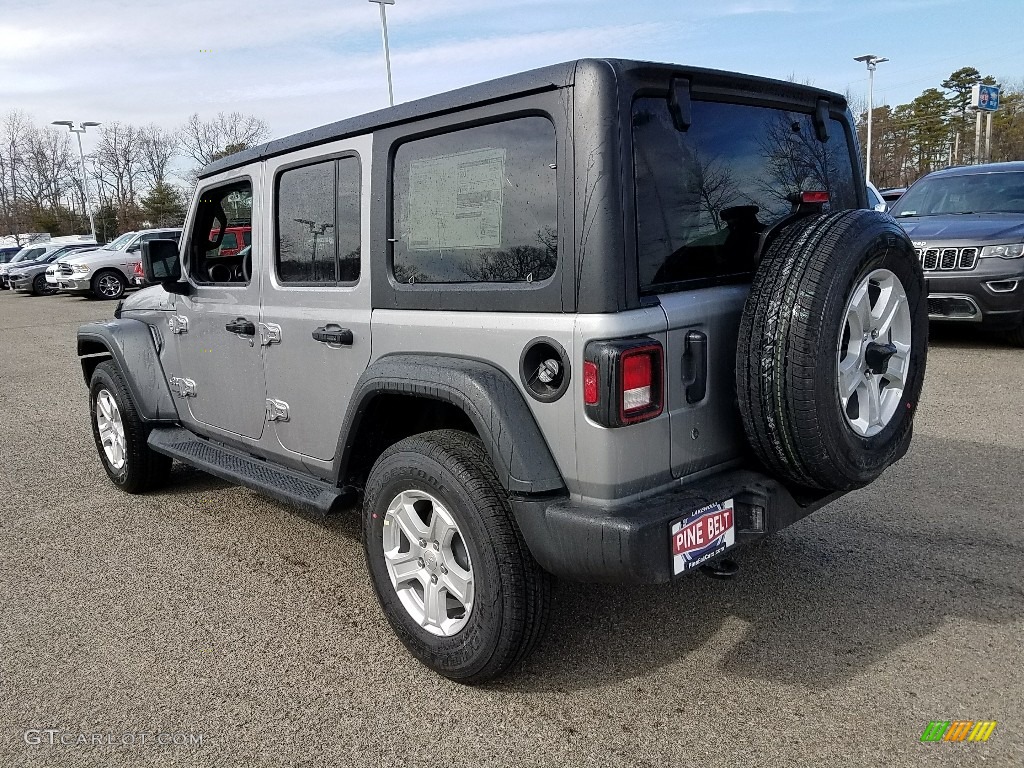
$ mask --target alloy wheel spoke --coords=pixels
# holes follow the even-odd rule
[[[413,502],[404,498],[393,513],[394,519],[409,540],[418,547],[417,540],[425,538],[429,532],[428,527],[423,524],[413,505]]]
[[[439,628],[442,626],[442,622],[447,619],[446,602],[443,594],[441,585],[437,583],[432,583],[428,581],[424,589],[424,615],[421,624],[423,626],[432,625]]]
[[[905,300],[902,292],[897,290],[895,286],[890,286],[883,290],[878,302],[872,311],[872,319],[875,323],[875,328],[878,332],[879,339],[887,340],[891,328]]]
[[[411,580],[419,574],[421,567],[418,562],[419,558],[418,553],[412,550],[403,553],[397,551],[386,552],[385,556],[388,560],[393,582],[396,586]]]
[[[866,380],[866,392],[867,396],[865,400],[866,412],[866,419],[869,427],[873,427],[882,424],[881,411],[881,401],[878,377],[872,376]]]
[[[840,364],[840,373],[839,377],[840,393],[843,404],[845,404],[861,384],[863,380],[863,376],[861,372],[861,362],[859,358],[851,355]]]
[[[442,578],[445,587],[450,595],[464,605],[468,607],[472,600],[472,576],[460,568],[449,567],[448,572]]]
[[[451,536],[457,529],[436,506],[433,511],[430,523],[430,527],[429,538],[433,541],[439,542],[443,544],[447,543]]]

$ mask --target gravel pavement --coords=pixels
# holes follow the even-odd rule
[[[437,677],[407,655],[380,613],[364,570],[357,521],[351,514],[316,523],[256,494],[178,465],[166,491],[136,498],[120,493],[104,477],[89,432],[87,393],[75,355],[76,325],[111,316],[113,304],[66,296],[34,297],[0,293],[0,766],[441,766],[811,766],[1024,765],[1024,352],[969,333],[935,333],[912,451],[877,482],[736,555],[742,571],[730,582],[693,577],[668,586],[632,588],[559,583],[550,632],[525,667],[487,688],[466,688]],[[919,743],[929,720],[998,720],[987,744]]]

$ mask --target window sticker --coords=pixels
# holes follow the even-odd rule
[[[497,248],[501,247],[502,208],[506,153],[505,148],[487,148],[413,161],[410,165],[408,229],[406,239],[411,250],[429,250]]]

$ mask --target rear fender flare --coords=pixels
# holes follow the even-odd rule
[[[459,407],[470,420],[486,447],[503,488],[510,493],[525,494],[561,492],[565,490],[564,482],[545,440],[521,392],[507,374],[489,364],[472,359],[427,355],[391,355],[380,359],[369,366],[358,381],[345,417],[339,442],[339,477],[345,477],[356,449],[355,440],[359,433],[362,419],[374,398],[380,394],[405,395],[443,401]]]

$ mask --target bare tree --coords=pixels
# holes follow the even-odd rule
[[[220,113],[213,120],[202,121],[197,113],[192,114],[179,131],[182,150],[201,167],[227,154],[254,146],[264,141],[269,137],[270,131],[266,123],[257,117],[236,112]]]
[[[104,125],[99,144],[94,153],[98,168],[97,181],[105,187],[117,212],[119,225],[126,228],[135,226],[139,217],[138,204],[138,189],[144,174],[141,145],[140,130],[131,125],[114,121]]]
[[[707,213],[716,231],[722,229],[721,213],[723,209],[735,204],[740,198],[740,193],[731,170],[715,158],[708,160],[702,157],[698,152],[694,150],[692,162],[687,168],[693,178],[691,188],[698,190],[700,209]]]
[[[24,195],[20,185],[24,178],[28,137],[32,127],[29,117],[21,111],[11,111],[0,126],[0,213],[5,231],[16,238],[17,244],[22,245],[21,234],[25,232],[26,222],[23,209],[20,204]]]
[[[171,161],[177,153],[179,148],[179,136],[174,132],[163,129],[153,123],[139,130],[139,159],[144,177],[152,188],[164,184],[167,180]]]

